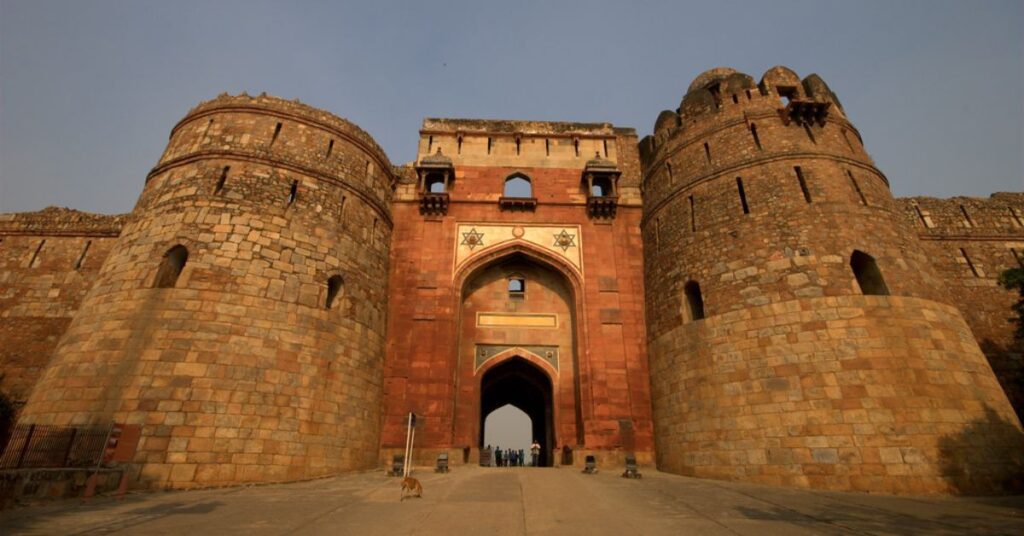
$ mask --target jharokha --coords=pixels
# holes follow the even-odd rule
[[[131,214],[107,216],[56,208],[0,216],[0,389],[16,403],[18,425],[88,426],[139,425],[142,435],[130,464],[136,488],[181,488],[295,480],[383,466],[404,449],[408,412],[417,413],[416,462],[427,465],[444,452],[454,465],[479,461],[485,417],[508,403],[529,414],[544,466],[582,465],[587,455],[609,469],[634,454],[640,464],[683,475],[809,488],[897,493],[996,493],[1019,486],[1024,453],[1021,345],[1014,340],[1013,293],[997,285],[1000,272],[1024,264],[1024,193],[997,193],[986,199],[895,198],[832,89],[821,78],[774,66],[760,80],[724,67],[704,72],[693,81],[676,110],[660,113],[648,137],[612,124],[458,119],[424,119],[415,162],[396,167],[366,131],[330,113],[271,96],[224,95],[196,106],[176,125]]]

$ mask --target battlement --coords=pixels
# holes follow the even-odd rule
[[[63,207],[50,206],[38,211],[0,214],[0,235],[94,236],[115,237],[119,235],[129,214],[111,215],[90,213]]]
[[[942,199],[922,196],[897,199],[911,225],[923,235],[933,236],[986,237],[1005,236],[1018,238],[1024,230],[1024,193],[1016,192],[996,192],[987,198],[969,197],[957,197]]]
[[[349,136],[366,145],[365,149],[372,150],[381,161],[386,162],[390,168],[390,162],[385,152],[369,134],[357,125],[345,119],[326,111],[305,104],[297,99],[289,100],[264,93],[254,97],[244,92],[238,95],[221,94],[213,99],[201,102],[190,110],[172,129],[170,136],[172,138],[181,127],[197,118],[216,112],[251,109],[313,123],[322,128],[335,131],[340,134]]]
[[[578,135],[585,136],[597,136],[636,135],[635,129],[614,127],[611,123],[595,123],[513,120],[473,119],[458,118],[425,118],[420,132],[460,132],[476,134],[537,135],[553,137]]]

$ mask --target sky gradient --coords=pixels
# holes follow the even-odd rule
[[[660,110],[675,109],[691,80],[709,67],[730,66],[757,78],[772,65],[785,64],[802,76],[818,72],[837,94],[896,195],[985,196],[994,191],[1021,190],[1024,183],[1024,4],[1018,1],[774,2],[485,2],[200,2],[0,0],[0,212],[29,211],[55,205],[108,214],[131,211],[146,175],[161,154],[171,128],[193,105],[223,92],[269,93],[319,107],[358,123],[382,145],[395,165],[414,159],[419,124],[425,116],[611,122],[648,135]]]

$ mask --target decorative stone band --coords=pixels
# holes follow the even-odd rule
[[[568,261],[573,267],[582,272],[581,243],[580,227],[576,225],[499,225],[459,223],[456,238],[455,272],[460,267],[473,258],[514,241],[528,242]]]
[[[558,328],[558,318],[556,314],[510,313],[484,312],[477,313],[477,320],[476,325],[479,327],[505,327],[528,328]]]
[[[559,346],[547,345],[526,345],[522,346],[510,345],[476,344],[475,370],[479,370],[485,363],[499,354],[504,353],[509,350],[525,354],[529,354],[551,365],[556,371],[558,370],[559,350]]]

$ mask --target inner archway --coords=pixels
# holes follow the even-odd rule
[[[524,454],[524,460],[529,463],[529,452],[531,443],[533,439],[532,423],[529,415],[513,405],[509,404],[500,407],[484,417],[484,443],[495,449],[499,447],[505,452],[522,450]]]
[[[507,405],[515,406],[528,415],[531,421],[533,439],[540,443],[541,449],[538,466],[550,466],[553,459],[552,454],[555,443],[552,384],[546,373],[526,360],[517,356],[496,365],[485,373],[481,380],[480,429],[479,445],[482,449],[485,445],[485,427],[487,416],[497,409]]]

